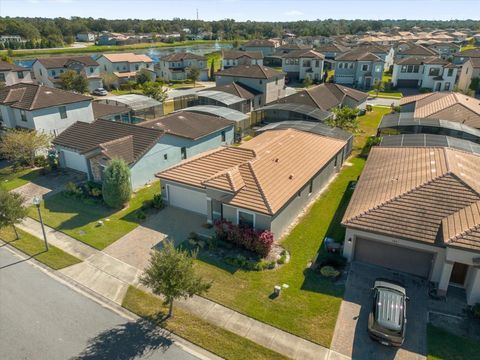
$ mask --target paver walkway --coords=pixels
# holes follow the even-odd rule
[[[311,360],[343,360],[348,358],[329,349],[256,320],[202,297],[195,296],[186,300],[178,301],[179,306],[215,325],[219,326],[293,359]],[[59,270],[65,275],[82,285],[92,290],[117,304],[121,304],[129,285],[139,286],[138,278],[141,274],[141,270],[101,251],[95,249],[47,226],[46,231],[49,243],[80,258],[84,262]],[[35,220],[28,218],[18,227],[42,239],[41,224]]]

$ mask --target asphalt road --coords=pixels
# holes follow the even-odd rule
[[[39,269],[24,261],[19,262],[20,258],[0,246],[0,338],[1,360],[33,359],[37,360],[74,359],[94,359],[117,360],[132,359],[193,360],[198,358],[178,347],[162,335],[162,330],[142,320],[129,321],[110,310],[52,278]]]

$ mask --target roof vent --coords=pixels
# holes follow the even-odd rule
[[[185,117],[181,115],[180,114],[179,119],[185,119]]]
[[[293,178],[293,174],[290,174],[289,177],[290,180],[294,179]]]
[[[45,91],[45,94],[52,94],[52,92],[50,91]]]
[[[278,163],[279,162],[279,158],[276,158],[275,157],[274,162]]]

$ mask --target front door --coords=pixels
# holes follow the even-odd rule
[[[455,262],[452,271],[450,279],[450,282],[458,285],[462,285],[463,286],[465,281],[468,269],[468,265],[461,263]]]
[[[435,91],[440,91],[441,89],[441,84],[439,81],[437,84],[436,82]]]
[[[366,77],[365,80],[365,88],[368,89],[371,87],[371,79],[370,77]]]

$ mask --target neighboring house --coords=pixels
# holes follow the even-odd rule
[[[384,61],[379,57],[369,52],[365,52],[357,49],[346,53],[336,58],[335,65],[334,82],[338,84],[350,85],[356,88],[369,89],[376,83],[382,80],[384,69]]]
[[[130,116],[130,110],[127,106],[123,106],[111,105],[98,102],[92,102],[92,108],[95,120],[101,119],[126,123],[131,123]]]
[[[289,53],[296,51],[303,50],[312,50],[312,46],[299,44],[283,44],[285,45],[281,45],[275,49],[275,55],[282,56]]]
[[[422,58],[420,57],[426,58],[434,56],[439,56],[437,51],[424,46],[408,42],[409,43],[400,43],[397,47],[395,53],[395,59],[396,61],[400,59],[411,57]]]
[[[240,65],[258,65],[263,66],[263,54],[259,51],[251,51],[229,50],[222,50],[222,70],[226,69]]]
[[[89,56],[64,56],[60,57],[56,57],[38,58],[33,62],[32,69],[36,80],[41,84],[52,87],[60,87],[60,76],[67,71],[71,70],[83,75],[87,78],[89,85],[88,89],[90,93],[94,90],[103,86],[99,64]]]
[[[253,104],[254,109],[267,103],[275,101],[285,96],[285,74],[268,67],[257,65],[250,66],[246,65],[240,65],[238,66],[220,71],[215,74],[216,78],[216,85],[221,86],[230,84],[236,82],[250,89],[260,92],[263,96],[255,98],[258,99],[258,103]]]
[[[465,91],[469,89],[473,79],[480,79],[480,57],[476,58],[470,58],[462,65],[458,82],[458,89]],[[477,89],[477,92],[480,91],[480,89]]]
[[[269,40],[265,39],[256,39],[258,40],[253,40],[243,44],[242,48],[246,51],[261,52],[263,56],[264,57],[269,56],[273,56],[275,53],[276,48],[280,45],[278,41],[270,39]]]
[[[422,57],[407,57],[395,61],[393,68],[392,81],[393,86],[403,88],[419,88],[430,89],[434,91],[448,91],[453,89],[457,77],[458,67],[449,62],[438,57],[430,57],[426,58]]]
[[[145,69],[154,74],[154,69],[153,60],[148,56],[143,54],[125,53],[107,54],[103,54],[96,60],[100,66],[100,72],[112,74],[116,76],[120,83],[127,81],[135,77],[138,72]]]
[[[453,58],[452,62],[457,65],[460,65],[466,62],[468,59],[473,58],[480,58],[480,48],[475,48],[473,49],[466,50],[456,53],[453,57]]]
[[[390,69],[394,62],[394,48],[389,45],[380,45],[364,44],[353,49],[356,49],[374,54],[383,60],[385,69]]]
[[[31,74],[29,70],[15,64],[0,60],[0,82],[7,86],[13,85],[19,83],[32,82]]]
[[[464,124],[480,130],[480,100],[455,92],[435,92],[433,93],[421,94],[412,96],[404,97],[400,100],[401,113],[418,118],[424,118],[448,120]]]
[[[259,135],[237,147],[224,147],[187,161],[157,174],[161,181],[163,199],[170,205],[185,209],[204,215],[207,222],[211,223],[219,219],[224,219],[239,225],[251,227],[260,230],[271,230],[277,240],[287,232],[291,224],[340,169],[345,158],[346,141],[320,135],[310,132],[291,129],[270,130]]]
[[[334,60],[336,59],[336,57],[344,54],[351,50],[351,49],[347,47],[340,44],[334,43],[329,43],[325,44],[322,44],[316,47],[315,50],[325,55],[325,59]]]
[[[261,103],[263,93],[238,82],[233,82],[228,84],[209,88],[205,90],[197,92],[197,98],[196,105],[209,105],[222,106],[245,113],[249,113],[252,109],[256,108],[259,103]]]
[[[90,32],[85,32],[87,33],[78,33],[76,36],[76,40],[80,42],[94,42],[96,38],[95,34]]]
[[[124,95],[112,96],[96,99],[98,103],[117,106],[118,107],[125,107],[128,111],[128,116],[122,116],[121,121],[135,124],[147,120],[157,118],[163,114],[163,104],[155,99],[139,94],[128,94]]]
[[[199,80],[203,81],[207,81],[209,77],[207,65],[207,59],[203,56],[196,55],[188,52],[183,52],[181,53],[176,53],[162,57],[157,66],[156,72],[158,77],[164,81],[179,80],[187,80],[188,78],[190,68],[196,68],[200,71]]]
[[[307,77],[314,81],[323,81],[324,75],[324,55],[313,50],[295,50],[282,55],[282,70],[286,73],[289,80],[295,80],[302,81]]]
[[[56,136],[77,121],[84,122],[90,122],[94,121],[94,116],[90,97],[75,93],[45,86],[25,83],[19,83],[19,84],[8,86],[0,90],[0,121],[6,128],[17,128],[34,129],[38,131]]]
[[[480,223],[480,178],[477,173],[480,166],[480,155],[443,147],[373,147],[341,223],[346,227],[343,255],[350,261],[354,260],[409,273],[435,283],[439,294],[448,294],[449,284],[465,288],[467,304],[471,305],[480,302]]]
[[[439,54],[442,59],[453,59],[453,56],[457,54],[460,50],[461,46],[453,43],[448,43],[440,42],[438,43],[433,43],[432,45],[428,46],[429,48],[434,50]]]
[[[108,161],[114,158],[122,158],[130,165],[132,186],[135,189],[144,185],[155,179],[155,174],[179,163],[183,160],[224,145],[233,144],[233,124],[222,118],[188,112],[180,112],[137,125],[119,123],[106,120],[98,120],[90,124],[76,123],[54,140],[59,156],[61,166],[74,169],[86,173],[90,180],[101,182],[103,169],[108,165]]]

